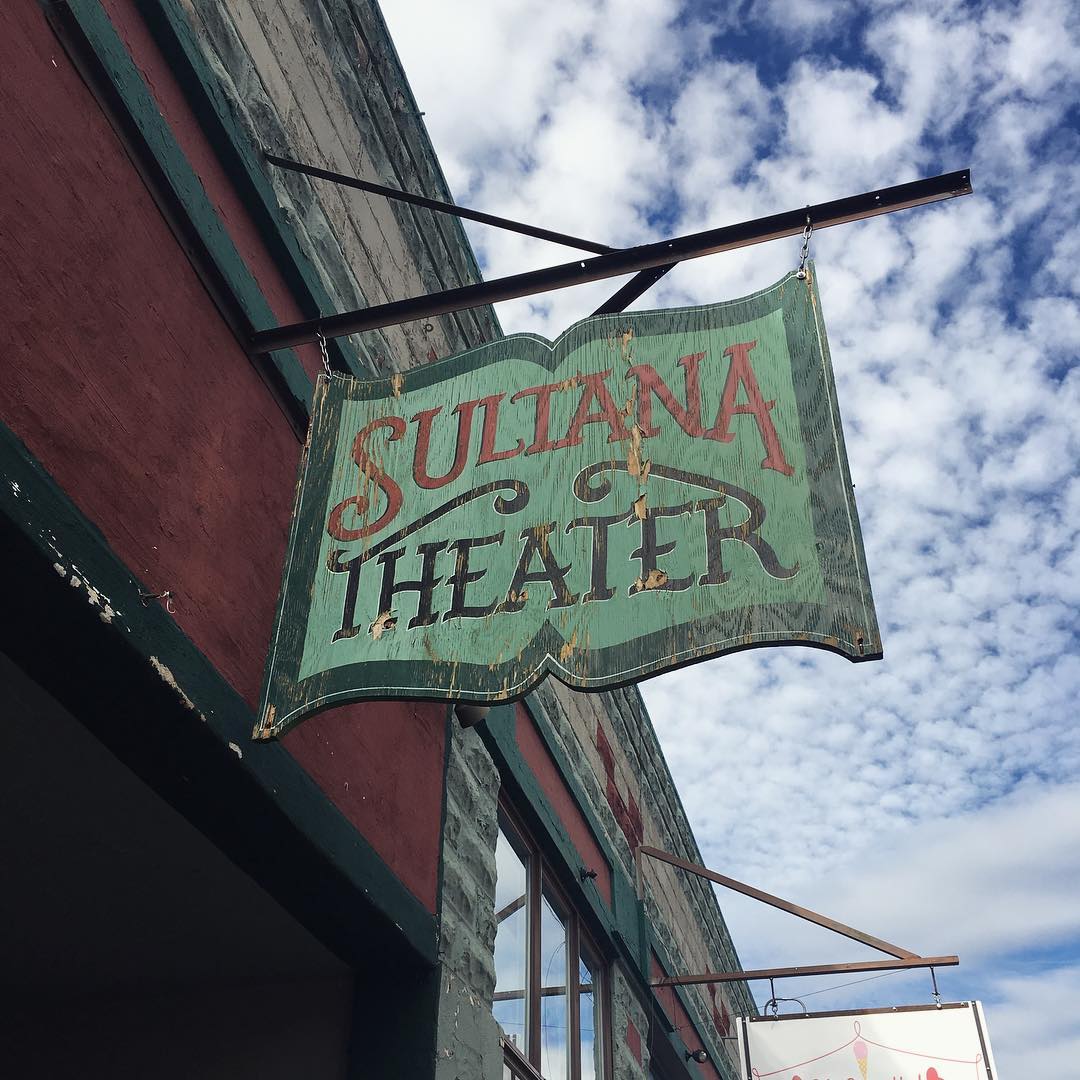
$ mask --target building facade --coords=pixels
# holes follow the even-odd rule
[[[554,682],[474,723],[444,704],[373,702],[326,710],[272,744],[251,741],[313,381],[324,364],[317,346],[251,356],[253,330],[471,283],[480,273],[458,220],[272,168],[267,151],[447,201],[447,187],[377,6],[364,0],[14,0],[0,9],[1,460],[3,756],[0,992],[9,1075],[525,1078],[566,1080],[736,1076],[733,1016],[755,1010],[744,984],[657,988],[658,977],[739,967],[713,891],[701,879],[636,854],[642,844],[702,861],[637,689],[582,695]],[[502,333],[491,309],[477,309],[329,342],[327,361],[337,372],[380,377],[465,350]]]

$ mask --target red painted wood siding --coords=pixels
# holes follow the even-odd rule
[[[691,1052],[700,1049],[701,1045],[695,1027],[673,987],[659,987],[654,989],[654,993],[668,1019]],[[723,1080],[720,1074],[710,1060],[703,1063],[695,1063],[702,1080]],[[655,953],[651,953],[651,978],[658,979],[672,974],[664,969]]]
[[[178,624],[247,701],[255,705],[274,612],[300,447],[243,350],[227,330],[102,113],[69,62],[35,0],[14,0],[0,6],[0,361],[0,419],[15,431],[136,575],[150,587],[173,591]],[[342,708],[309,721],[284,742],[287,748],[429,911],[436,909],[445,711],[440,705],[378,705]],[[163,108],[281,318],[296,316],[252,224],[230,195],[168,71],[122,4],[110,4]]]
[[[578,853],[583,867],[598,871],[594,884],[610,908],[612,901],[611,870],[573,796],[565,784],[526,707],[519,702],[515,707],[515,731],[518,747],[560,820]]]

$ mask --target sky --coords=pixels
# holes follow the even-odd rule
[[[467,5],[385,0],[387,20],[455,198],[463,204],[620,247],[647,242],[967,167],[975,195],[816,233],[812,241],[885,659],[856,666],[836,655],[794,648],[737,653],[651,680],[641,686],[707,864],[925,955],[959,953],[962,966],[937,973],[944,999],[984,1001],[1001,1077],[1073,1080],[1080,1075],[1080,553],[1080,369],[1080,227],[1080,9],[1066,2],[992,3],[785,0],[687,5],[671,0],[477,0]],[[682,264],[634,307],[668,307],[736,298],[773,283],[798,262],[795,238]],[[864,948],[728,893],[719,897],[745,967],[867,959]],[[926,972],[835,987],[853,977],[776,984],[816,1010],[930,1001]],[[617,280],[499,305],[503,329],[555,336],[615,291]],[[567,249],[475,225],[468,230],[487,278],[565,262]]]

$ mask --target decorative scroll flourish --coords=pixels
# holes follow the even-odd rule
[[[471,489],[442,504],[426,514],[386,537],[376,545],[343,563],[341,557],[349,553],[341,549],[333,549],[328,553],[327,568],[332,573],[349,573],[354,563],[368,561],[431,523],[463,505],[501,489],[512,491],[514,495],[500,494],[493,500],[493,510],[502,515],[513,515],[528,506],[530,495],[528,485],[521,481],[508,478],[489,482]]]
[[[358,597],[361,571],[365,563],[393,547],[404,539],[454,510],[486,495],[503,490],[513,491],[512,496],[499,493],[493,501],[493,510],[502,515],[511,515],[525,508],[530,500],[530,488],[522,481],[508,478],[479,485],[447,501],[384,539],[370,549],[354,556],[344,563],[341,558],[346,552],[340,549],[333,549],[328,553],[327,568],[332,573],[348,573],[341,628],[334,634],[334,640],[355,636],[360,630],[355,624],[355,610]]]
[[[783,567],[773,548],[758,534],[767,515],[763,501],[737,486],[702,473],[695,473],[662,464],[653,463],[650,468],[650,475],[670,479],[691,486],[702,487],[719,493],[720,499],[711,501],[715,507],[722,506],[729,496],[746,507],[749,516],[742,523],[721,528],[716,513],[706,515],[709,544],[717,544],[728,539],[743,542],[754,551],[766,572],[775,578],[786,579],[794,576],[799,571],[799,562],[790,568]],[[630,473],[628,461],[623,460],[607,460],[594,463],[579,472],[573,483],[573,493],[581,502],[592,503],[600,501],[608,496],[612,489],[611,473],[619,471]]]

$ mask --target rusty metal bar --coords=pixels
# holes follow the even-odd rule
[[[639,849],[640,853],[667,863],[813,923],[886,953],[894,957],[910,960],[920,959],[917,954],[853,928],[828,917],[785,900],[656,848],[643,845]]]
[[[263,156],[270,164],[316,178],[436,211],[577,249],[602,254],[618,249],[580,238],[438,200],[432,199],[325,169],[267,153]]]
[[[914,957],[905,959],[877,960],[864,962],[757,969],[729,972],[709,972],[702,974],[664,977],[650,982],[650,986],[657,988],[675,986],[759,980],[830,974],[842,974],[952,966],[960,964],[957,955],[930,957]]]
[[[964,170],[807,207],[802,207],[766,217],[533,271],[497,279],[256,332],[250,340],[250,351],[257,354],[315,341],[319,332],[328,338],[352,334],[641,271],[802,233],[808,213],[816,230],[971,193],[970,172]]]

